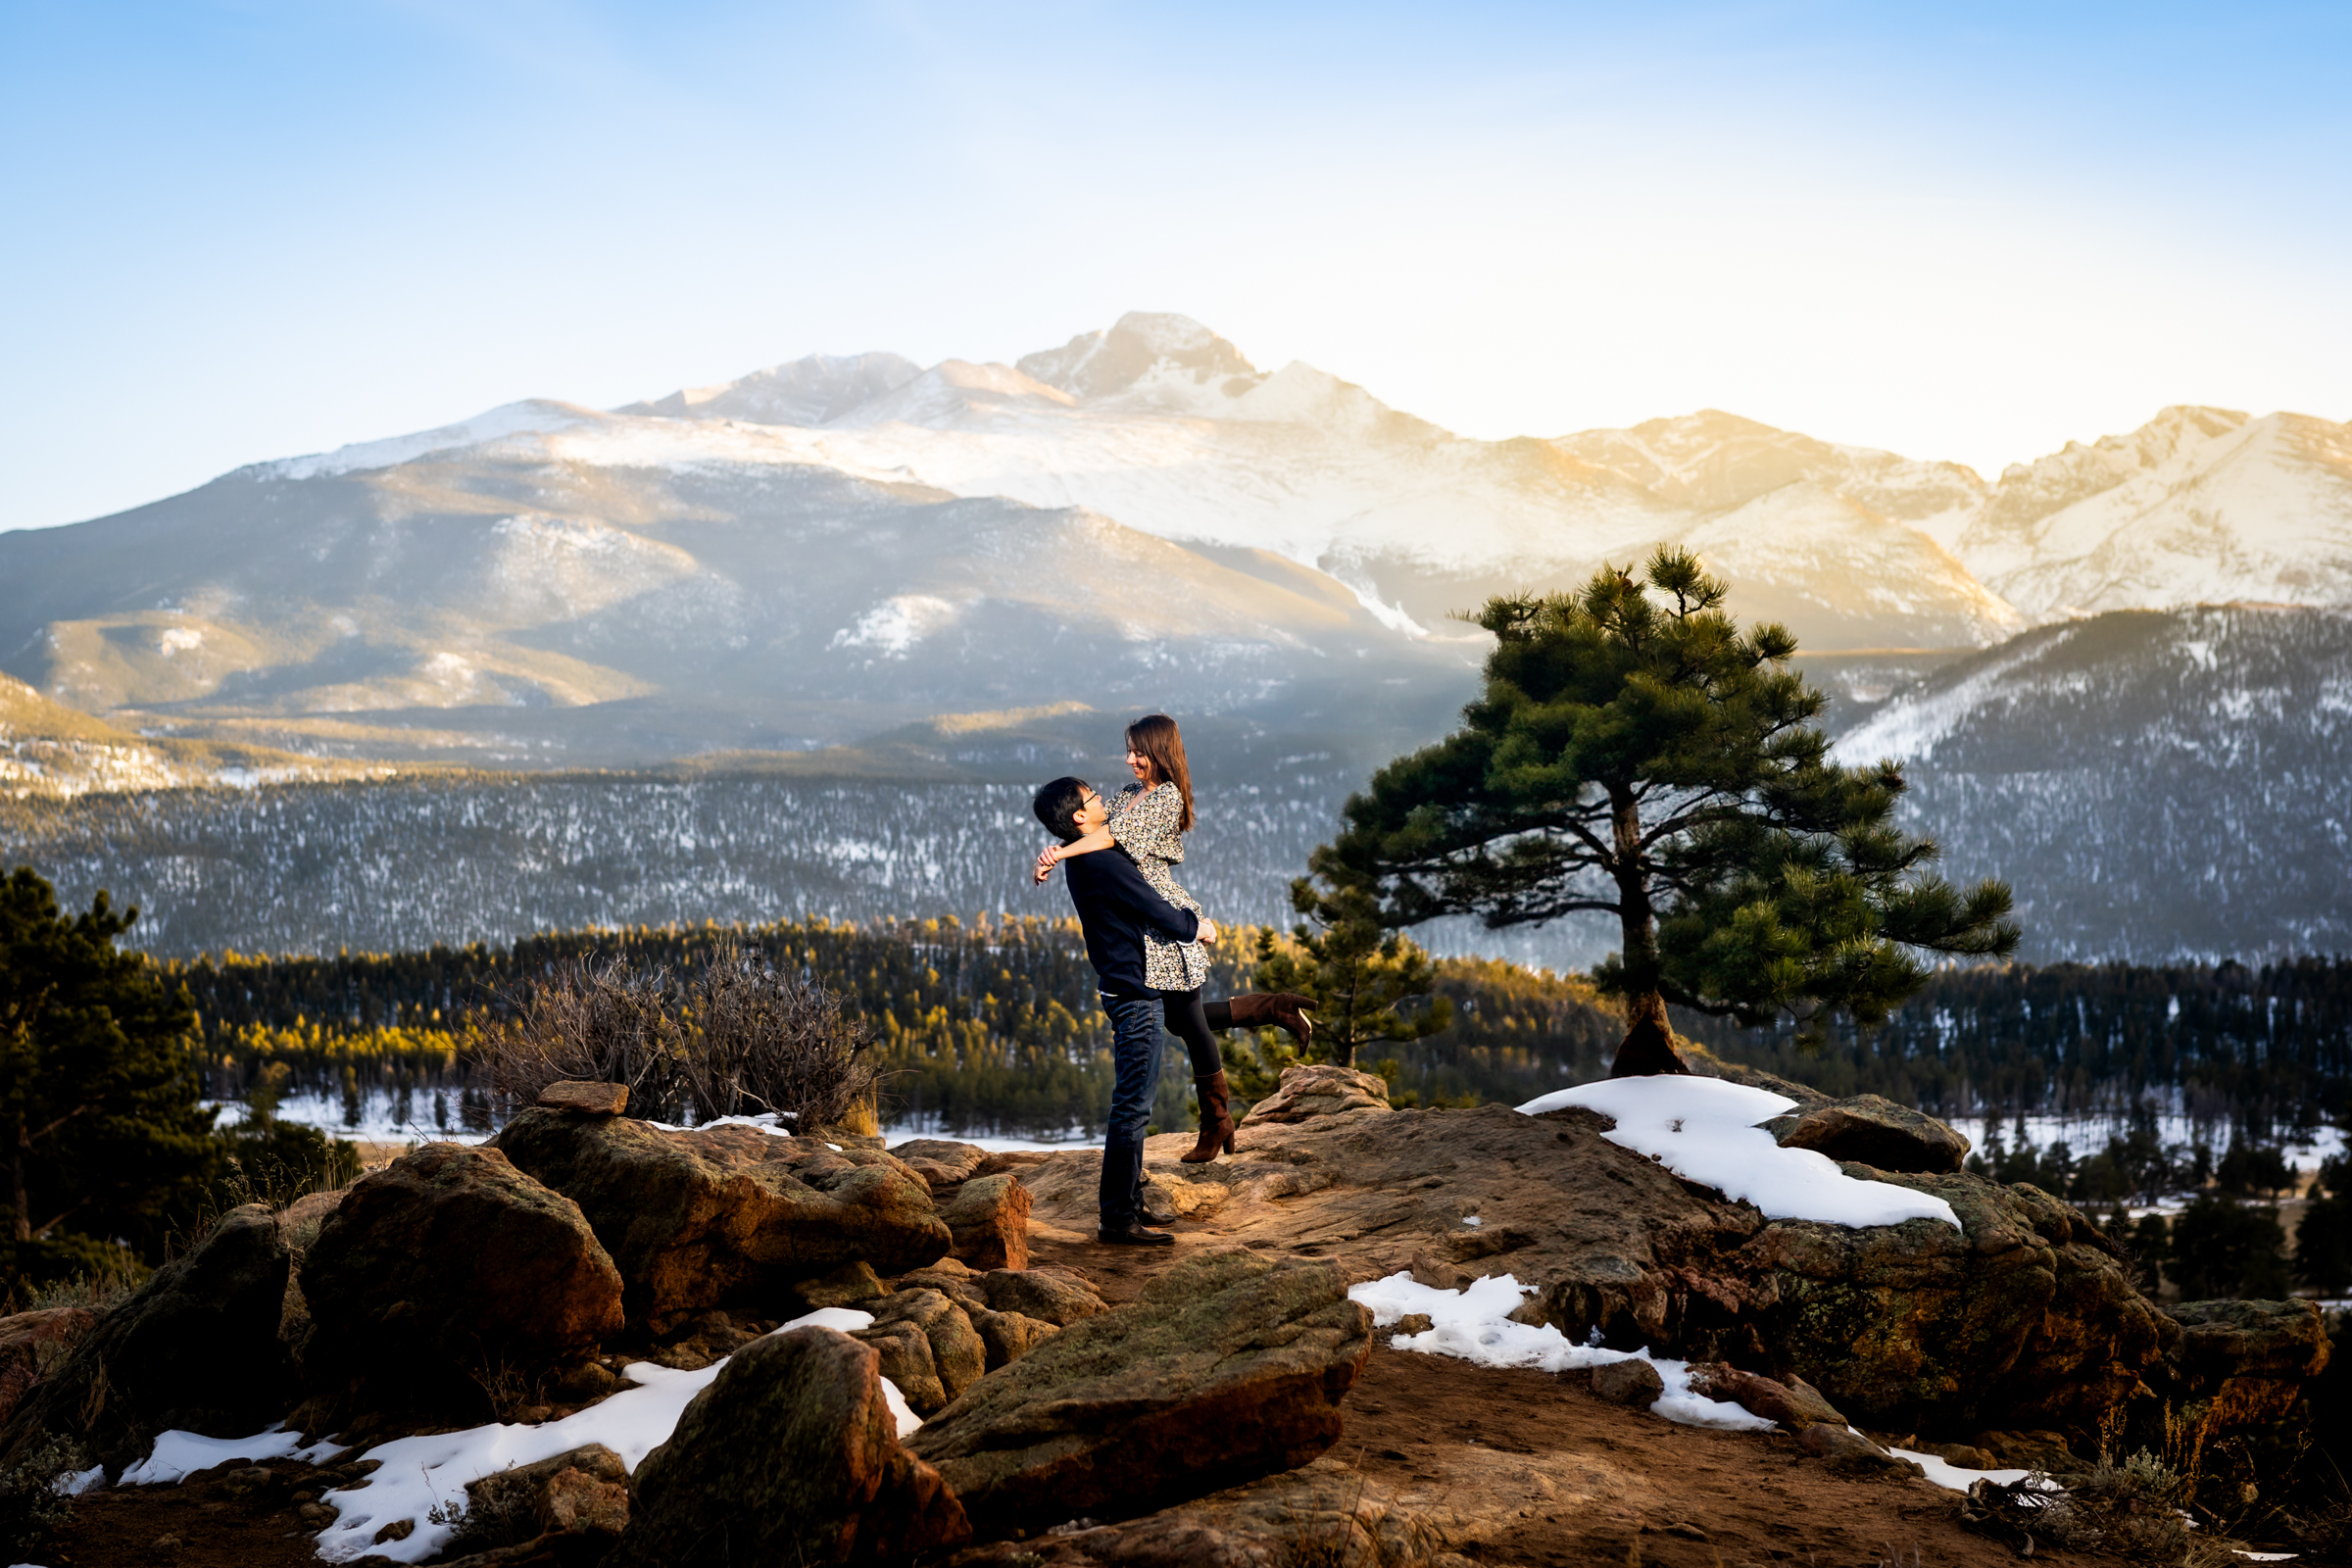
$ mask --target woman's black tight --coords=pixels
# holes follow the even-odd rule
[[[1186,1045],[1196,1078],[1205,1078],[1223,1070],[1221,1053],[1204,1011],[1200,989],[1180,992],[1164,990],[1159,992],[1163,1006],[1163,1020],[1166,1030]]]

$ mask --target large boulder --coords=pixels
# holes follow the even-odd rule
[[[304,1372],[319,1397],[309,1413],[311,1424],[328,1426],[359,1409],[476,1417],[500,1402],[502,1386],[521,1403],[534,1384],[622,1330],[620,1276],[576,1204],[518,1170],[496,1149],[433,1143],[362,1179],[324,1221],[302,1265],[301,1287],[312,1329],[301,1350]]]
[[[157,1270],[132,1298],[97,1322],[54,1370],[31,1387],[0,1431],[0,1455],[12,1455],[44,1431],[74,1440],[112,1467],[140,1454],[156,1433],[172,1427],[218,1437],[241,1437],[265,1428],[285,1414],[290,1393],[288,1372],[277,1335],[293,1262],[275,1220],[264,1205],[236,1207],[215,1224],[189,1252]]]
[[[1173,1262],[1130,1304],[1075,1321],[1016,1362],[984,1378],[908,1441],[912,1452],[936,1465],[983,1534],[1048,1528],[1077,1516],[1123,1517],[1302,1464],[1336,1442],[1342,1426],[1339,1402],[1370,1355],[1370,1313],[1346,1296],[1346,1278],[1329,1262],[1299,1259],[1276,1262],[1240,1250],[1193,1255]]]
[[[1971,1146],[1967,1138],[1939,1120],[1873,1094],[1812,1105],[1773,1126],[1781,1147],[1814,1150],[1836,1160],[1858,1162],[1884,1171],[1946,1173],[1961,1170]]]
[[[830,1148],[820,1139],[782,1137],[740,1125],[675,1132],[626,1118],[596,1119],[533,1108],[517,1116],[491,1143],[518,1167],[577,1203],[620,1269],[629,1322],[661,1334],[702,1310],[739,1306],[773,1309],[790,1297],[793,1286],[861,1260],[890,1275],[933,1262],[951,1252],[954,1237],[934,1209],[927,1183],[879,1148]]]
[[[804,1328],[760,1340],[737,1353],[686,1408],[670,1438],[646,1456],[631,1479],[631,1519],[604,1568],[802,1568],[810,1565],[900,1561],[961,1544],[970,1535],[963,1512],[936,1470],[900,1446],[873,1349],[832,1330]]]
[[[2163,1310],[2181,1330],[2159,1376],[2150,1378],[2151,1389],[2169,1403],[2171,1420],[2191,1425],[2205,1443],[2233,1434],[2268,1431],[2283,1436],[2304,1426],[2308,1413],[2302,1406],[2311,1384],[2327,1368],[2331,1348],[2324,1316],[2315,1300],[2222,1300],[2179,1303]]]
[[[4,1423],[33,1385],[72,1351],[99,1321],[99,1314],[85,1308],[67,1306],[31,1311],[0,1318],[0,1423]]]

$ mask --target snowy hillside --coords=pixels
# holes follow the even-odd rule
[[[2128,437],[2107,439],[2009,470],[1958,548],[1988,584],[2036,619],[2051,613],[2241,600],[2298,604],[2352,604],[2352,428],[2302,416],[2276,414],[2255,419],[2224,410],[2176,408]]]
[[[1995,874],[2013,883],[2033,958],[2251,958],[2352,950],[2352,611],[2230,606],[2172,612],[2120,612],[2045,627],[1943,670],[1892,701],[1838,742],[1842,760],[1903,759],[1912,787],[1902,809],[1911,826],[1938,839],[1955,881]]]

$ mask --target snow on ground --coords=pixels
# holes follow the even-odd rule
[[[1736,1430],[1768,1431],[1775,1425],[1732,1402],[1706,1398],[1690,1391],[1687,1362],[1654,1357],[1645,1349],[1630,1352],[1572,1343],[1557,1328],[1512,1322],[1506,1315],[1535,1290],[1506,1275],[1478,1280],[1456,1292],[1417,1284],[1406,1271],[1386,1278],[1350,1287],[1349,1297],[1373,1310],[1376,1327],[1389,1327],[1410,1312],[1429,1315],[1434,1327],[1417,1334],[1392,1336],[1390,1344],[1396,1348],[1456,1357],[1494,1367],[1530,1367],[1553,1372],[1631,1359],[1648,1360],[1658,1373],[1665,1392],[1652,1407],[1652,1412],[1683,1424]]]
[[[649,1451],[668,1439],[687,1404],[715,1379],[726,1357],[707,1368],[684,1372],[646,1362],[630,1363],[621,1374],[632,1385],[568,1417],[536,1425],[491,1424],[467,1430],[400,1439],[373,1447],[355,1457],[380,1461],[364,1488],[336,1491],[323,1498],[342,1513],[318,1539],[320,1558],[337,1563],[377,1552],[397,1562],[416,1563],[442,1549],[455,1528],[429,1518],[433,1509],[465,1505],[466,1483],[513,1467],[550,1458],[592,1443],[612,1447],[631,1472]],[[256,1460],[289,1457],[317,1464],[340,1451],[329,1442],[304,1447],[301,1437],[278,1427],[243,1440],[212,1439],[177,1430],[161,1433],[148,1459],[123,1473],[122,1485],[169,1484],[235,1456]],[[828,1307],[792,1320],[772,1332],[809,1326],[851,1331],[872,1325],[871,1313]],[[921,1424],[894,1384],[884,1378],[882,1389],[902,1439]],[[404,1541],[377,1543],[376,1532],[404,1518],[416,1526]]]
[[[455,1091],[445,1091],[450,1123],[445,1129],[436,1123],[433,1092],[423,1091],[413,1095],[410,1115],[405,1119],[395,1116],[396,1102],[391,1095],[375,1094],[362,1097],[358,1122],[347,1122],[344,1102],[339,1095],[312,1094],[288,1095],[274,1112],[278,1120],[315,1127],[331,1137],[358,1142],[391,1144],[440,1141],[478,1144],[494,1135],[490,1129],[468,1130],[459,1121],[459,1097]],[[242,1100],[206,1100],[201,1105],[220,1111],[215,1124],[225,1129],[246,1118],[248,1106]]]
[[[1928,1480],[1939,1487],[1964,1493],[1979,1480],[1988,1480],[1998,1485],[2008,1485],[2025,1479],[2033,1472],[2023,1469],[1973,1469],[1953,1464],[1937,1455],[1890,1446],[1886,1451],[1920,1465]]]
[[[1718,1079],[1679,1075],[1603,1080],[1545,1095],[1516,1107],[1528,1115],[1579,1105],[1613,1118],[1617,1126],[1603,1136],[1613,1143],[1652,1157],[1680,1176],[1754,1205],[1770,1219],[1800,1219],[1855,1227],[1895,1224],[1910,1218],[1930,1218],[1962,1228],[1950,1205],[1939,1198],[1890,1184],[1848,1178],[1829,1156],[1813,1151],[1781,1148],[1759,1124],[1796,1107],[1786,1096]]]
[[[119,1485],[141,1486],[175,1484],[192,1472],[210,1468],[235,1456],[254,1462],[294,1456],[312,1464],[339,1450],[329,1442],[305,1447],[302,1435],[280,1425],[246,1439],[213,1439],[182,1430],[169,1430],[159,1435],[149,1458],[123,1472]]]
[[[455,1528],[429,1519],[432,1508],[465,1504],[466,1482],[596,1443],[612,1448],[631,1472],[651,1449],[667,1440],[688,1403],[713,1381],[729,1357],[705,1369],[684,1372],[643,1362],[629,1364],[621,1374],[634,1385],[565,1418],[537,1425],[491,1424],[469,1430],[401,1439],[369,1448],[360,1457],[381,1461],[366,1488],[329,1494],[322,1499],[343,1512],[319,1537],[319,1556],[336,1563],[378,1552],[400,1562],[416,1563],[445,1546]],[[810,1325],[846,1331],[871,1326],[871,1313],[829,1307],[790,1321],[773,1332]],[[884,1392],[903,1438],[919,1424],[894,1385],[884,1379]],[[378,1544],[374,1536],[385,1524],[412,1519],[416,1528],[404,1541]]]
[[[2078,1159],[2101,1152],[2109,1138],[2129,1132],[2129,1113],[2111,1111],[2074,1115],[2029,1115],[2024,1118],[2026,1141],[2039,1151],[2063,1140]],[[2279,1130],[2279,1142],[2290,1165],[2300,1171],[2316,1171],[2324,1160],[2344,1153],[2347,1141],[2341,1128],[2324,1127],[2300,1131]],[[2158,1141],[2168,1147],[2207,1143],[2217,1157],[2229,1151],[2234,1129],[2226,1124],[2195,1120],[2179,1112],[2160,1112],[2155,1119]],[[1968,1138],[1974,1151],[1983,1152],[1990,1126],[2007,1146],[2017,1147],[2016,1116],[1954,1116],[1941,1119]]]
[[[382,1092],[362,1097],[358,1122],[346,1122],[346,1105],[339,1095],[310,1094],[287,1096],[276,1111],[277,1119],[314,1127],[332,1137],[364,1143],[394,1144],[444,1141],[478,1145],[494,1135],[490,1130],[466,1130],[459,1121],[458,1095],[445,1090],[450,1120],[446,1129],[436,1121],[433,1092],[415,1093],[407,1119],[395,1116],[395,1098]],[[883,1135],[891,1145],[916,1138],[940,1138],[970,1144],[992,1152],[1015,1151],[1049,1151],[1100,1142],[1100,1128],[1075,1127],[1044,1135],[1004,1136],[967,1134],[920,1123],[905,1123],[883,1129]],[[719,1118],[700,1126],[746,1125],[788,1137],[776,1113],[756,1116]],[[207,1100],[202,1105],[220,1111],[217,1124],[226,1129],[245,1118],[247,1106],[241,1100]]]

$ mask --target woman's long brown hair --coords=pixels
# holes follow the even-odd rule
[[[1163,713],[1152,713],[1140,718],[1127,728],[1125,737],[1128,747],[1151,760],[1160,781],[1173,782],[1179,788],[1182,804],[1179,831],[1190,832],[1195,824],[1194,796],[1184,745],[1176,720]]]

